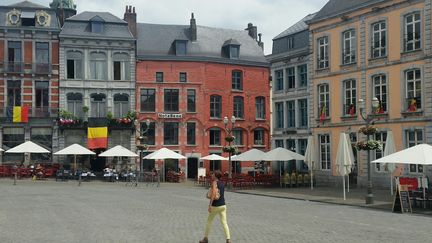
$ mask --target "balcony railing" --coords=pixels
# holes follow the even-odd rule
[[[50,107],[29,107],[29,112],[28,114],[29,118],[54,118],[58,117],[58,108]],[[3,118],[11,118],[12,120],[13,114],[13,107],[0,107],[0,117]]]
[[[24,63],[22,62],[6,62],[6,67],[5,65],[6,72],[13,73],[23,73],[24,71]]]
[[[33,63],[33,72],[36,74],[50,74],[52,70],[51,64],[49,63]]]

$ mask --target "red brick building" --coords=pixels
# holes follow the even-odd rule
[[[167,25],[134,23],[134,18],[127,19],[131,30],[136,29],[137,45],[137,55],[136,76],[137,88],[136,101],[142,133],[146,130],[145,134],[147,138],[148,150],[144,153],[149,153],[165,146],[184,155],[188,158],[180,161],[165,160],[166,163],[142,160],[142,169],[150,169],[155,166],[160,168],[164,174],[169,170],[184,170],[188,178],[195,178],[199,167],[205,167],[206,171],[218,169],[228,172],[228,161],[200,161],[200,158],[211,153],[229,156],[221,151],[227,143],[224,139],[227,135],[223,119],[235,115],[236,121],[233,129],[234,143],[239,153],[255,148],[267,151],[269,147],[270,133],[270,110],[269,65],[265,59],[262,49],[262,42],[257,39],[256,27],[249,23],[247,30],[234,30],[197,26],[193,14],[189,25]],[[253,168],[252,163],[233,163],[233,172],[241,172],[245,173]],[[145,120],[150,120],[150,125],[147,130]]]

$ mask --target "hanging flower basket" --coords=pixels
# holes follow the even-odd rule
[[[367,151],[372,150],[382,150],[382,145],[379,141],[373,140],[370,140],[366,141],[360,141],[356,143],[356,148],[359,150],[363,150]]]
[[[223,152],[231,153],[232,154],[236,152],[236,148],[232,146],[224,146],[223,148]]]
[[[228,142],[232,142],[236,139],[235,138],[234,136],[227,136],[226,138],[225,136],[225,141]]]
[[[378,132],[378,129],[374,126],[364,126],[366,127],[361,127],[359,130],[359,132],[365,135],[372,135]]]

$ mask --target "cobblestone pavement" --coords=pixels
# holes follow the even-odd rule
[[[207,215],[207,201],[204,196],[205,192],[204,188],[174,184],[162,184],[159,188],[151,186],[127,187],[122,183],[94,182],[84,182],[80,188],[75,181],[62,182],[48,181],[19,181],[15,187],[10,179],[0,179],[0,242],[140,242],[197,242],[202,236]],[[432,223],[431,217],[405,214],[401,215],[383,211],[347,206],[226,192],[226,197],[228,204],[228,222],[230,226],[233,242],[372,242],[430,242]],[[224,242],[223,232],[219,221],[215,220],[210,236],[210,242]]]

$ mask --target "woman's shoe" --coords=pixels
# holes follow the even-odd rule
[[[200,243],[208,243],[208,238],[204,237],[203,239],[198,242]]]
[[[231,243],[230,239],[228,239],[227,238],[226,243]]]

